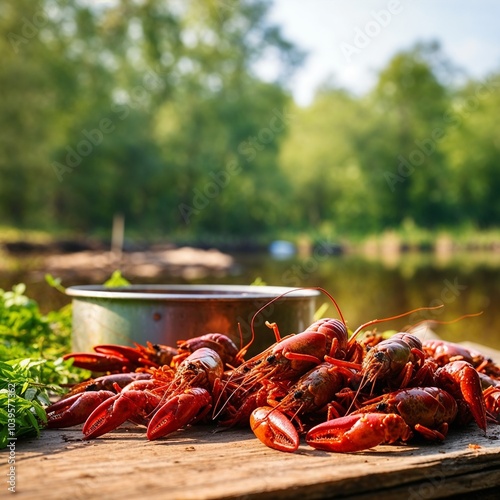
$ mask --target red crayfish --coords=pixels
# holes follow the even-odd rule
[[[83,423],[85,439],[96,438],[114,429],[127,420],[147,427],[147,438],[157,439],[185,426],[200,421],[213,421],[223,426],[248,425],[264,444],[281,451],[294,452],[299,448],[301,435],[312,448],[338,452],[355,452],[382,444],[403,443],[417,435],[432,441],[443,441],[451,426],[465,425],[473,419],[484,432],[488,423],[500,423],[500,367],[482,354],[459,345],[440,341],[422,341],[412,333],[400,332],[386,339],[376,335],[363,339],[360,333],[369,326],[402,317],[415,311],[383,319],[369,321],[350,334],[341,310],[332,296],[320,288],[314,288],[327,293],[341,319],[325,318],[314,322],[302,332],[282,337],[276,323],[266,323],[274,332],[277,342],[246,361],[245,355],[251,343],[239,349],[229,337],[218,332],[179,342],[176,347],[147,344],[133,347],[105,345],[96,346],[93,353],[74,353],[64,357],[74,359],[74,365],[98,372],[114,372],[79,384],[60,400],[47,408],[48,427],[61,427]]]

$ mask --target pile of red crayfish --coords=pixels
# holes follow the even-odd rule
[[[360,326],[350,337],[344,317],[332,297],[341,319],[322,319],[313,323],[303,332],[282,337],[275,323],[267,325],[274,330],[277,342],[249,360],[244,359],[248,346],[238,349],[232,340],[223,334],[211,333],[178,343],[177,347],[147,344],[134,347],[111,345],[95,346],[95,353],[75,353],[67,355],[76,366],[108,374],[78,384],[60,400],[47,408],[48,426],[54,428],[83,424],[83,433],[86,439],[96,438],[116,428],[126,421],[146,426],[148,440],[158,439],[195,422],[215,422],[220,426],[250,425],[256,436],[269,447],[288,452],[298,450],[301,434],[311,447],[336,452],[354,452],[385,444],[406,442],[416,435],[435,442],[444,440],[450,426],[462,426],[474,421],[485,433],[488,423],[500,424],[500,366],[481,354],[454,343],[434,340],[422,341],[413,334],[401,332],[387,338],[372,332],[362,332],[366,327],[384,320],[375,320]]]

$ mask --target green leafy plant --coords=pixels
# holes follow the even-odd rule
[[[37,302],[27,296],[25,284],[20,283],[8,291],[0,290],[0,449],[7,445],[9,437],[23,438],[39,435],[47,420],[45,407],[50,404],[50,396],[65,392],[64,386],[78,382],[90,376],[90,371],[72,368],[72,360],[64,361],[61,356],[71,351],[71,304],[45,314],[41,312]],[[130,283],[116,270],[105,284],[109,286],[124,286]],[[46,280],[49,285],[64,293],[60,279],[47,275]]]
[[[47,419],[44,407],[50,403],[49,394],[63,391],[61,384],[77,382],[77,374],[70,371],[71,362],[64,362],[60,356],[69,349],[71,326],[71,307],[67,306],[58,311],[52,311],[46,315],[42,314],[37,303],[25,295],[26,286],[22,283],[16,285],[9,291],[0,290],[0,376],[0,449],[7,445],[9,437],[20,438],[30,436],[38,436]]]
[[[13,287],[11,291],[0,290],[0,336],[2,343],[0,350],[0,360],[7,360],[22,357],[54,359],[66,352],[70,349],[71,326],[71,305],[66,306],[57,311],[53,311],[45,315],[41,312],[37,303],[25,295],[26,286],[22,283]]]
[[[41,383],[41,366],[47,362],[43,360],[32,360],[28,359],[0,362],[0,448],[4,448],[8,442],[8,438],[14,438],[34,436],[38,436],[47,419],[44,407],[50,403],[47,389],[58,390],[58,388]]]
[[[50,394],[65,392],[60,384],[65,384],[71,381],[74,376],[69,370],[71,363],[60,358],[53,360],[24,358],[16,360],[0,361],[0,449],[7,445],[9,436],[17,438],[38,436],[47,421],[46,413],[44,407],[50,404]]]
[[[104,286],[107,287],[114,287],[127,286],[131,284],[127,279],[123,277],[120,270],[115,270],[107,281],[104,282]]]

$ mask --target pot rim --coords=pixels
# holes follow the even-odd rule
[[[204,285],[162,284],[158,285],[150,284],[136,284],[120,287],[106,287],[102,285],[79,285],[66,288],[66,294],[75,298],[131,299],[142,300],[166,300],[189,301],[226,300],[235,300],[239,301],[276,298],[288,291],[281,299],[298,300],[316,297],[321,294],[318,290],[306,288],[302,289],[282,286],[223,285],[214,285],[208,284]]]

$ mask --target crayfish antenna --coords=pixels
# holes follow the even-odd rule
[[[217,408],[221,400],[223,394],[227,387],[230,382],[234,372],[228,377],[228,378],[224,384],[214,404],[213,409],[212,416],[212,420],[215,420],[220,414],[224,409],[229,401],[232,397],[236,391],[234,391],[227,397],[222,405],[218,411],[217,412]]]
[[[433,310],[443,308],[444,304],[436,306],[429,306],[417,308],[401,314],[389,317],[379,319],[375,319],[367,322],[363,324],[356,329],[352,335],[349,340],[349,346],[353,343],[356,336],[364,329],[369,326],[401,318],[420,311],[425,310]]]
[[[278,369],[276,366],[271,369],[260,374],[255,374],[252,378],[245,380],[234,389],[231,393],[226,399],[218,411],[216,409],[221,399],[222,395],[226,389],[232,378],[234,374],[234,371],[229,377],[224,385],[214,406],[214,410],[212,416],[213,421],[217,418],[227,405],[232,397],[239,391],[241,395],[251,391],[257,383],[273,375]],[[242,388],[244,383],[246,388]]]
[[[432,320],[425,319],[415,324],[408,327],[407,326],[408,331],[418,327],[419,326],[428,322],[441,325],[444,324],[452,324],[461,321],[461,320],[473,317],[477,317],[483,314],[483,311],[481,311],[477,313],[472,313],[466,314],[452,320],[447,321],[437,320],[432,319]]]
[[[272,330],[275,335],[276,341],[279,342],[282,340],[281,333],[280,335],[279,328],[276,322],[272,322],[272,323],[266,320],[265,322],[265,326]]]
[[[331,301],[334,305],[339,315],[340,319],[347,329],[347,324],[340,308],[338,304],[334,298],[327,290],[322,287],[298,287],[289,290],[272,299],[263,306],[256,312],[252,318],[251,323],[252,336],[254,337],[254,324],[256,316],[267,307],[284,296],[290,293],[303,290],[316,290],[321,292],[325,294]],[[277,342],[282,339],[277,338]]]
[[[255,337],[253,328],[251,328],[251,339],[246,345],[242,346],[243,342],[243,334],[240,321],[239,323],[238,321],[238,329],[240,340],[240,346],[241,346],[236,357],[239,359],[243,359],[243,358],[254,341]]]
[[[366,380],[366,374],[363,374],[361,381],[351,403],[348,408],[345,414],[348,415],[353,407],[359,395],[359,394],[369,380]]]
[[[256,317],[265,309],[276,301],[280,299],[287,294],[296,291],[300,290],[300,287],[295,289],[289,290],[272,299],[265,304],[255,312],[252,318],[250,325],[251,329],[252,339],[250,343],[254,340],[255,336],[254,325]],[[278,331],[273,329],[276,337],[276,341],[279,342],[281,339]]]
[[[303,289],[308,289],[317,290],[325,294],[330,300],[334,305],[339,315],[340,319],[346,328],[347,328],[347,323],[337,302],[331,294],[325,289],[321,287],[306,287]]]
[[[255,331],[254,326],[256,317],[266,308],[270,305],[276,301],[280,299],[285,295],[291,292],[300,290],[300,287],[292,290],[287,291],[272,299],[265,304],[256,311],[252,317],[250,324],[251,338],[249,342],[244,346],[240,349],[239,354],[246,354],[246,353],[254,341],[255,339]],[[277,327],[272,329],[275,334],[277,343],[281,340],[281,336],[279,335],[279,331]],[[238,327],[241,340],[243,336],[241,329],[241,325],[242,324],[238,323]],[[268,323],[266,320],[266,325]]]

